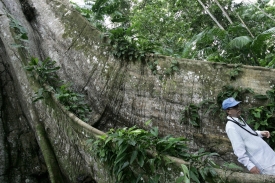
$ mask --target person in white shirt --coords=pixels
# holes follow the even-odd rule
[[[224,100],[222,104],[222,109],[226,110],[227,116],[226,133],[231,142],[234,152],[234,154],[238,157],[238,161],[244,165],[251,173],[256,174],[262,174],[275,175],[275,151],[261,138],[264,137],[269,138],[270,136],[269,131],[254,131],[249,127],[241,116],[241,111],[238,104],[242,101],[237,101],[232,97],[231,97]]]

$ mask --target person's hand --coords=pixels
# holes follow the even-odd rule
[[[259,169],[255,166],[250,170],[250,173],[255,174],[260,174],[260,173]]]
[[[262,131],[260,132],[263,137],[269,138],[270,136],[270,132],[268,131]]]

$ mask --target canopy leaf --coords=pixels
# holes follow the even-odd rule
[[[250,44],[252,40],[249,36],[239,36],[241,37],[237,37],[230,41],[229,44],[230,48],[233,49],[241,49]]]

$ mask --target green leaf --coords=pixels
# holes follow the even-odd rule
[[[19,44],[14,44],[16,43],[10,45],[13,46],[11,47],[18,48],[23,47],[23,45]]]
[[[158,127],[153,127],[150,131],[150,132],[153,136],[158,137]]]
[[[239,36],[241,37],[237,37],[232,40],[229,42],[229,47],[230,45],[231,49],[241,49],[246,46],[252,42],[252,39],[248,36]]]
[[[160,176],[161,175],[156,174],[158,175],[156,175],[151,178],[150,177],[150,182],[155,183],[159,182]]]
[[[117,180],[120,181],[122,179],[123,173],[124,172],[119,172],[117,176]]]
[[[147,127],[150,123],[151,125],[152,120],[151,119],[145,122],[145,124]]]
[[[141,166],[139,167],[143,167],[144,163],[144,157],[142,153],[140,153],[138,157],[138,164]]]
[[[253,41],[251,47],[254,49],[252,50],[258,54],[260,54],[261,50],[263,47],[265,43],[265,41],[269,40],[270,36],[274,34],[275,34],[275,27],[271,28],[263,32],[256,37]]]
[[[269,98],[265,95],[259,95],[261,94],[257,95],[254,95],[254,98],[256,99],[265,100]]]
[[[234,163],[225,163],[223,166],[226,168],[237,171],[243,171],[243,168],[239,166]]]
[[[175,71],[179,71],[179,68],[177,66],[173,66],[173,70]]]
[[[176,64],[174,65],[178,64],[178,61],[177,60],[172,60],[172,64]]]
[[[124,153],[119,153],[116,158],[116,159],[114,163],[116,164],[121,162],[126,156],[126,154]]]
[[[193,172],[194,171],[190,171],[190,178],[194,181],[198,183],[200,183],[199,179],[198,178],[198,174]]]
[[[153,159],[149,159],[148,161],[150,166],[151,171],[154,172],[155,172],[156,167],[155,164],[155,160],[156,160],[154,157]]]
[[[27,33],[23,33],[21,36],[22,39],[27,40],[28,40],[28,38]]]
[[[123,169],[129,165],[129,162],[127,160],[119,170],[118,172],[121,172]]]
[[[176,179],[176,183],[186,183],[190,183],[190,180],[189,182],[187,180],[186,182],[186,177],[185,176],[181,176]]]
[[[260,128],[260,123],[256,123],[254,127],[256,131],[257,129],[258,131],[259,126]]]
[[[131,165],[137,157],[138,153],[138,151],[136,150],[134,151],[133,151],[131,156],[130,163]]]
[[[186,165],[182,164],[181,165],[183,172],[184,175],[180,177],[177,179],[176,180],[177,183],[183,183],[181,182],[186,183],[190,183],[190,178],[189,171]]]
[[[207,175],[207,171],[206,174],[204,173],[203,168],[200,168],[199,171],[200,174],[204,181],[205,179],[205,175]]]
[[[135,141],[137,140],[131,139],[128,141],[128,145],[129,144],[133,146],[135,146],[137,142]]]
[[[129,133],[136,134],[136,135],[142,133],[144,131],[141,129],[137,129],[132,131]]]

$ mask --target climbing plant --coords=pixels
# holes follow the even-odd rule
[[[55,66],[56,62],[48,57],[49,58],[44,59],[43,61],[38,59],[39,58],[32,57],[29,62],[27,66],[24,68],[28,71],[30,71],[32,77],[36,78],[40,85],[46,84],[53,85],[60,83],[57,73],[56,73],[60,68],[59,66]]]
[[[249,113],[247,122],[252,125],[253,125],[256,130],[266,130],[270,131],[270,138],[266,139],[265,139],[274,150],[275,148],[275,144],[274,146],[275,138],[275,126],[273,122],[275,118],[274,116],[275,114],[275,100],[274,102],[275,96],[275,89],[274,87],[270,90],[266,91],[266,95],[255,95],[254,98],[259,101],[260,105],[259,104],[248,109],[248,113]]]
[[[181,123],[189,123],[194,126],[197,127],[201,126],[200,125],[200,119],[199,114],[198,112],[200,108],[199,106],[194,104],[192,104],[188,105],[184,110],[182,110],[180,119]]]
[[[118,58],[122,59],[124,61],[144,61],[145,59],[145,50],[140,49],[140,46],[142,46],[142,45],[138,46],[135,41],[135,33],[131,28],[123,27],[118,27],[111,30],[104,34],[110,41],[108,41],[109,47],[112,54]]]
[[[11,45],[14,47],[19,48],[26,48],[27,51],[27,47],[23,44],[26,43],[28,43],[28,37],[26,29],[22,26],[20,22],[13,17],[12,15],[8,14],[8,16],[10,19],[10,24],[9,24],[11,28],[15,31],[16,36],[15,37],[16,40],[18,40],[18,42]]]
[[[245,99],[245,95],[248,94],[254,94],[254,91],[252,89],[248,88],[234,87],[230,85],[226,85],[222,87],[221,92],[218,93],[217,98],[217,103],[220,107],[224,99],[231,97],[235,98],[237,100],[243,101]]]
[[[88,121],[91,116],[90,115],[91,110],[88,104],[85,100],[85,95],[84,95],[77,93],[74,92],[70,90],[69,85],[65,84],[64,84],[57,88],[56,87],[55,97],[64,105],[67,110],[72,112],[81,119],[86,122]]]
[[[241,68],[241,65],[238,65],[238,64],[233,67],[235,68],[231,70],[229,74],[230,76],[230,80],[236,80],[237,76],[238,78],[242,72],[243,72]]]
[[[138,128],[135,126],[130,128],[114,129],[109,130],[106,135],[102,135],[95,141],[91,139],[87,141],[90,145],[91,149],[99,159],[103,163],[108,167],[110,175],[112,175],[116,182],[147,182],[156,183],[165,180],[165,172],[167,172],[167,166],[172,162],[165,156],[168,155],[180,158],[188,162],[188,172],[190,176],[190,179],[196,182],[204,181],[206,177],[210,175],[215,176],[216,174],[213,168],[218,166],[211,160],[211,156],[217,156],[217,153],[209,153],[201,149],[196,153],[189,153],[187,144],[186,143],[187,139],[183,137],[178,137],[176,138],[171,136],[159,137],[158,128],[153,127],[148,131]]]
[[[169,68],[163,68],[163,69],[157,64],[159,64],[157,60],[152,60],[147,62],[147,64],[149,68],[154,75],[157,75],[160,80],[164,80],[162,79],[167,78],[170,76],[172,76],[176,73],[179,72],[179,62],[175,59],[173,59],[168,67]]]
[[[41,99],[44,99],[46,93],[54,92],[55,94],[54,96],[63,104],[68,111],[72,112],[82,120],[87,122],[90,117],[91,110],[88,104],[85,100],[85,96],[74,92],[69,89],[69,85],[62,82],[59,78],[56,72],[61,68],[59,66],[55,66],[56,63],[57,62],[49,58],[42,61],[37,58],[32,57],[29,62],[25,69],[30,72],[30,76],[35,78],[42,87],[38,89],[33,98],[33,103]],[[44,85],[48,85],[50,87],[44,87]]]

